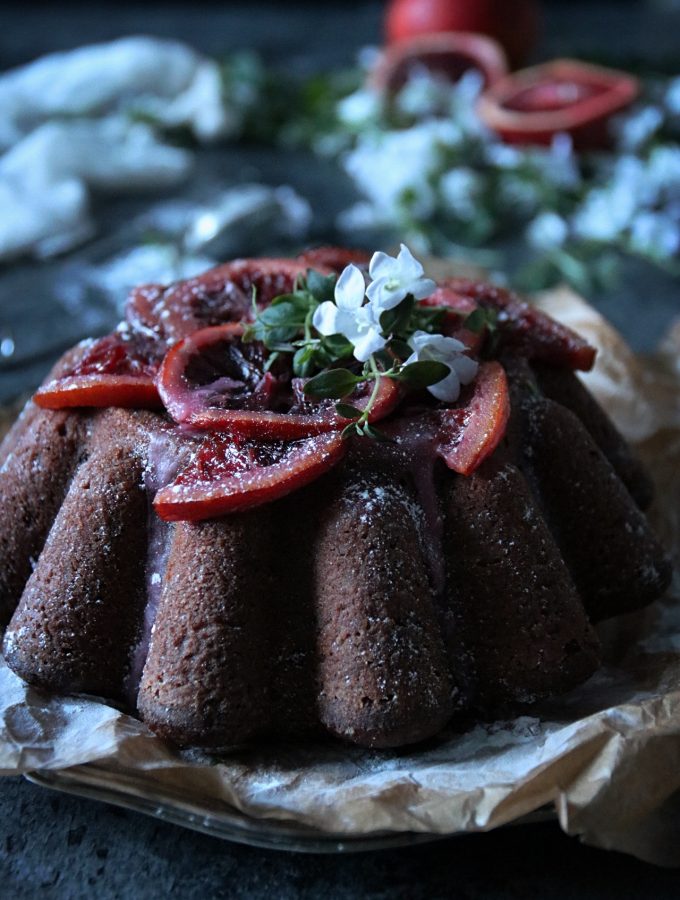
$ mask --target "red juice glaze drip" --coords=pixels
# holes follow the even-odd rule
[[[151,635],[160,601],[165,571],[169,555],[173,526],[160,518],[153,509],[153,498],[159,489],[172,481],[178,473],[189,461],[197,445],[192,433],[183,429],[166,429],[153,435],[149,444],[144,482],[148,506],[148,527],[149,539],[147,549],[146,574],[146,597],[140,639],[133,651],[129,673],[126,679],[124,689],[131,706],[135,707],[140,681],[148,653]]]
[[[414,519],[417,524],[422,551],[428,567],[432,589],[436,597],[441,597],[445,589],[445,573],[442,547],[444,522],[436,486],[435,469],[437,458],[436,448],[438,433],[436,422],[426,413],[414,413],[389,423],[380,429],[392,440],[388,443],[364,439],[358,442],[353,450],[354,455],[390,472],[395,478],[406,478],[413,486],[418,506]]]

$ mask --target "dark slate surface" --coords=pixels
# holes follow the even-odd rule
[[[680,873],[660,870],[620,855],[587,848],[564,836],[555,825],[528,826],[439,842],[426,846],[341,857],[302,856],[233,845],[106,805],[53,793],[16,778],[0,781],[0,897],[111,898],[179,896],[185,898],[261,897],[474,898],[667,898],[680,896]],[[93,2],[68,6],[21,4],[4,13],[0,33],[0,69],[21,63],[45,52],[136,32],[179,37],[215,55],[237,47],[258,47],[270,60],[283,60],[296,69],[350,62],[357,46],[379,38],[381,3],[314,4],[118,4]],[[678,6],[657,4],[654,13],[640,3],[554,3],[547,5],[543,56],[576,52],[664,59],[679,55]],[[33,386],[61,345],[77,336],[50,288],[63,273],[64,260],[39,265],[26,263],[0,269],[0,326],[20,335],[17,366],[0,373],[0,401]],[[346,204],[348,187],[324,164],[301,155],[250,148],[203,153],[195,186],[208,185],[219,173],[227,173],[231,183],[258,178],[270,183],[291,182],[316,203],[315,237],[331,239],[334,214]],[[599,299],[599,305],[640,349],[652,347],[678,305],[673,283],[635,268],[628,274],[620,291]],[[95,262],[118,246],[125,221],[141,206],[137,200],[120,200],[105,207],[105,230],[76,257]],[[99,310],[101,330],[112,312]]]
[[[656,869],[620,854],[586,848],[562,834],[556,825],[520,826],[488,834],[451,839],[411,849],[388,850],[354,856],[311,856],[259,850],[226,843],[93,802],[87,803],[11,779],[2,785],[2,805],[12,816],[3,820],[0,856],[0,895],[9,898],[157,898],[173,896],[187,900],[214,898],[314,898],[389,900],[440,900],[459,898],[582,900],[601,898],[616,900],[677,898],[680,892],[680,872]]]

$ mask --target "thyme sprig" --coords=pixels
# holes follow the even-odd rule
[[[422,296],[432,283],[422,277],[422,268],[407,271],[415,292],[400,287],[404,282],[404,264],[420,266],[403,247],[402,256],[394,261],[382,254],[382,281],[375,280],[368,288],[356,267],[349,266],[340,278],[308,269],[305,276],[297,279],[291,292],[276,296],[266,308],[259,309],[253,297],[253,320],[244,326],[244,342],[260,341],[270,352],[267,368],[283,355],[289,356],[293,375],[306,380],[301,388],[304,395],[315,400],[334,400],[337,414],[348,421],[342,436],[355,435],[377,439],[388,439],[370,421],[379,400],[384,379],[390,379],[408,390],[421,390],[441,383],[455,375],[455,356],[466,349],[458,342],[440,334],[449,309],[418,304],[414,292]],[[420,359],[411,342],[416,335],[421,346],[429,334],[450,345],[446,347],[448,355],[441,356],[441,347]],[[471,331],[490,326],[488,314],[477,311],[467,319]],[[352,396],[360,385],[372,385],[368,399],[359,407],[352,402]],[[357,349],[362,338],[362,329],[370,334],[373,350],[364,357]],[[324,323],[330,310],[339,332],[328,334]],[[369,296],[375,284],[382,293]],[[460,385],[454,376],[456,397]],[[390,293],[396,297],[397,303],[387,297]]]

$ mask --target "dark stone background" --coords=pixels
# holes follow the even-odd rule
[[[0,897],[129,898],[180,897],[479,898],[667,898],[680,896],[680,874],[654,868],[621,855],[583,847],[550,824],[507,828],[494,833],[450,839],[419,847],[336,857],[296,855],[237,846],[99,803],[56,794],[17,778],[0,782]],[[11,4],[3,9],[0,31],[0,70],[50,51],[139,32],[180,38],[216,56],[234,48],[255,47],[269,59],[301,70],[351,62],[356,47],[379,40],[382,4],[375,2],[331,4],[257,2],[246,4],[215,3],[135,4]],[[676,3],[564,2],[546,3],[545,33],[539,56],[570,55],[605,56],[622,64],[642,60],[668,68],[668,60],[680,59],[680,6]],[[44,263],[20,263],[0,268],[0,334],[9,329],[18,342],[14,365],[0,370],[0,403],[35,385],[61,347],[79,337],[78,324],[66,319],[50,288],[69,260]],[[291,183],[316,204],[315,239],[333,239],[333,216],[346,205],[349,187],[329,164],[298,153],[284,154],[261,148],[231,148],[201,153],[196,182],[200,187],[220,179],[222,184],[258,178],[268,183]],[[676,284],[639,266],[628,272],[620,290],[597,301],[639,350],[652,348],[678,305]],[[103,258],[121,245],[126,221],[148,200],[99,201],[105,224],[98,238],[73,256],[88,262]]]

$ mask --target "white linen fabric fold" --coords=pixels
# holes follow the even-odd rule
[[[219,65],[180,43],[145,37],[133,37],[50,55],[0,76],[0,151],[5,151],[0,158],[0,260],[28,253],[41,257],[63,252],[92,235],[95,227],[89,216],[89,191],[93,189],[127,193],[172,185],[186,179],[194,158],[190,151],[164,144],[161,133],[163,128],[188,127],[200,142],[231,135],[239,129],[239,113],[223,99]]]
[[[42,123],[56,117],[98,117],[116,112],[133,110],[141,114],[147,113],[167,125],[188,125],[199,140],[210,140],[229,132],[235,123],[222,102],[219,66],[182,43],[141,36],[133,36],[111,42],[48,55],[0,76],[0,148],[7,149]]]

